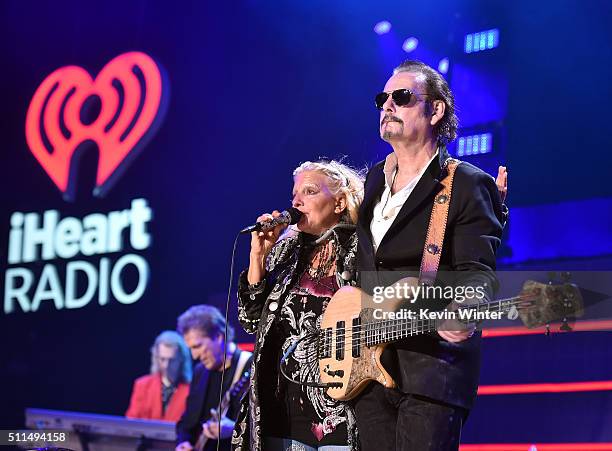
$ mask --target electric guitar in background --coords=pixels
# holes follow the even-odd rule
[[[219,412],[215,412],[214,418],[222,418],[226,415],[233,400],[241,398],[248,388],[249,384],[250,374],[250,370],[244,370],[242,375],[225,393],[222,399],[219,411],[222,413],[219,416]],[[209,439],[202,431],[197,441],[194,448],[195,451],[203,451]]]

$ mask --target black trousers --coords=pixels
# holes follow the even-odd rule
[[[461,429],[468,412],[466,409],[445,404],[423,397],[403,393],[395,389],[386,389],[380,384],[373,381],[354,402],[358,430],[362,451],[457,451],[459,446]]]

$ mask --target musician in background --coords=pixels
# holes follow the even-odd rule
[[[332,295],[343,285],[353,284],[356,248],[355,222],[363,194],[363,178],[360,173],[336,161],[305,162],[294,171],[293,206],[303,214],[292,233],[281,234],[284,225],[267,232],[254,232],[251,239],[250,266],[240,275],[238,297],[240,322],[248,333],[257,333],[254,355],[255,360],[249,397],[244,399],[232,442],[235,450],[284,451],[288,449],[342,451],[356,448],[358,444],[355,419],[349,404],[330,399],[324,389],[303,384],[319,382],[316,340],[312,334],[318,330],[323,313]],[[291,347],[296,347],[283,364],[283,369],[294,382],[289,381],[278,371],[281,358]],[[280,214],[276,211],[259,217],[257,221],[268,221]],[[307,337],[297,344],[298,337]]]
[[[179,420],[185,408],[185,401],[188,395],[192,372],[191,360],[188,349],[182,337],[174,331],[164,331],[156,338],[151,350],[151,369],[150,374],[138,378],[134,383],[130,404],[125,416],[129,418],[160,420],[175,422]]]
[[[221,419],[221,434],[219,430],[216,412],[221,391],[224,395],[251,365],[251,353],[239,350],[233,341],[234,333],[233,328],[228,325],[227,340],[225,336],[225,319],[216,307],[206,305],[197,305],[191,307],[178,318],[177,330],[182,334],[194,360],[199,361],[195,367],[184,414],[176,426],[177,436],[177,444],[176,451],[186,451],[197,449],[197,444],[206,438],[205,451],[216,450],[217,439],[221,438],[220,450],[229,450],[231,436],[240,401],[239,397],[230,400],[228,412]],[[223,370],[224,352],[226,356],[225,373],[223,377],[223,388],[221,384]]]

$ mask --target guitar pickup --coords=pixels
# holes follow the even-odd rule
[[[336,323],[336,360],[344,360],[345,336],[345,321],[340,321]]]
[[[352,357],[355,358],[360,357],[361,339],[361,319],[362,318],[358,317],[353,319],[352,324],[352,334],[351,341]]]

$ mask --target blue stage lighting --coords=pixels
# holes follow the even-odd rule
[[[492,151],[492,133],[483,133],[481,134],[465,136],[459,138],[457,144],[457,156],[460,157],[468,155],[473,155],[489,153]]]
[[[375,25],[374,30],[378,35],[382,35],[388,33],[391,29],[391,23],[387,21],[380,21]]]
[[[444,58],[439,62],[438,67],[438,71],[442,74],[447,74],[449,69],[449,60],[448,58]]]
[[[414,37],[409,37],[411,38],[406,39],[403,44],[402,47],[405,52],[409,53],[413,51],[417,48],[418,44],[418,39]]]
[[[465,35],[464,48],[465,53],[472,53],[495,48],[499,43],[499,29],[498,28]]]

